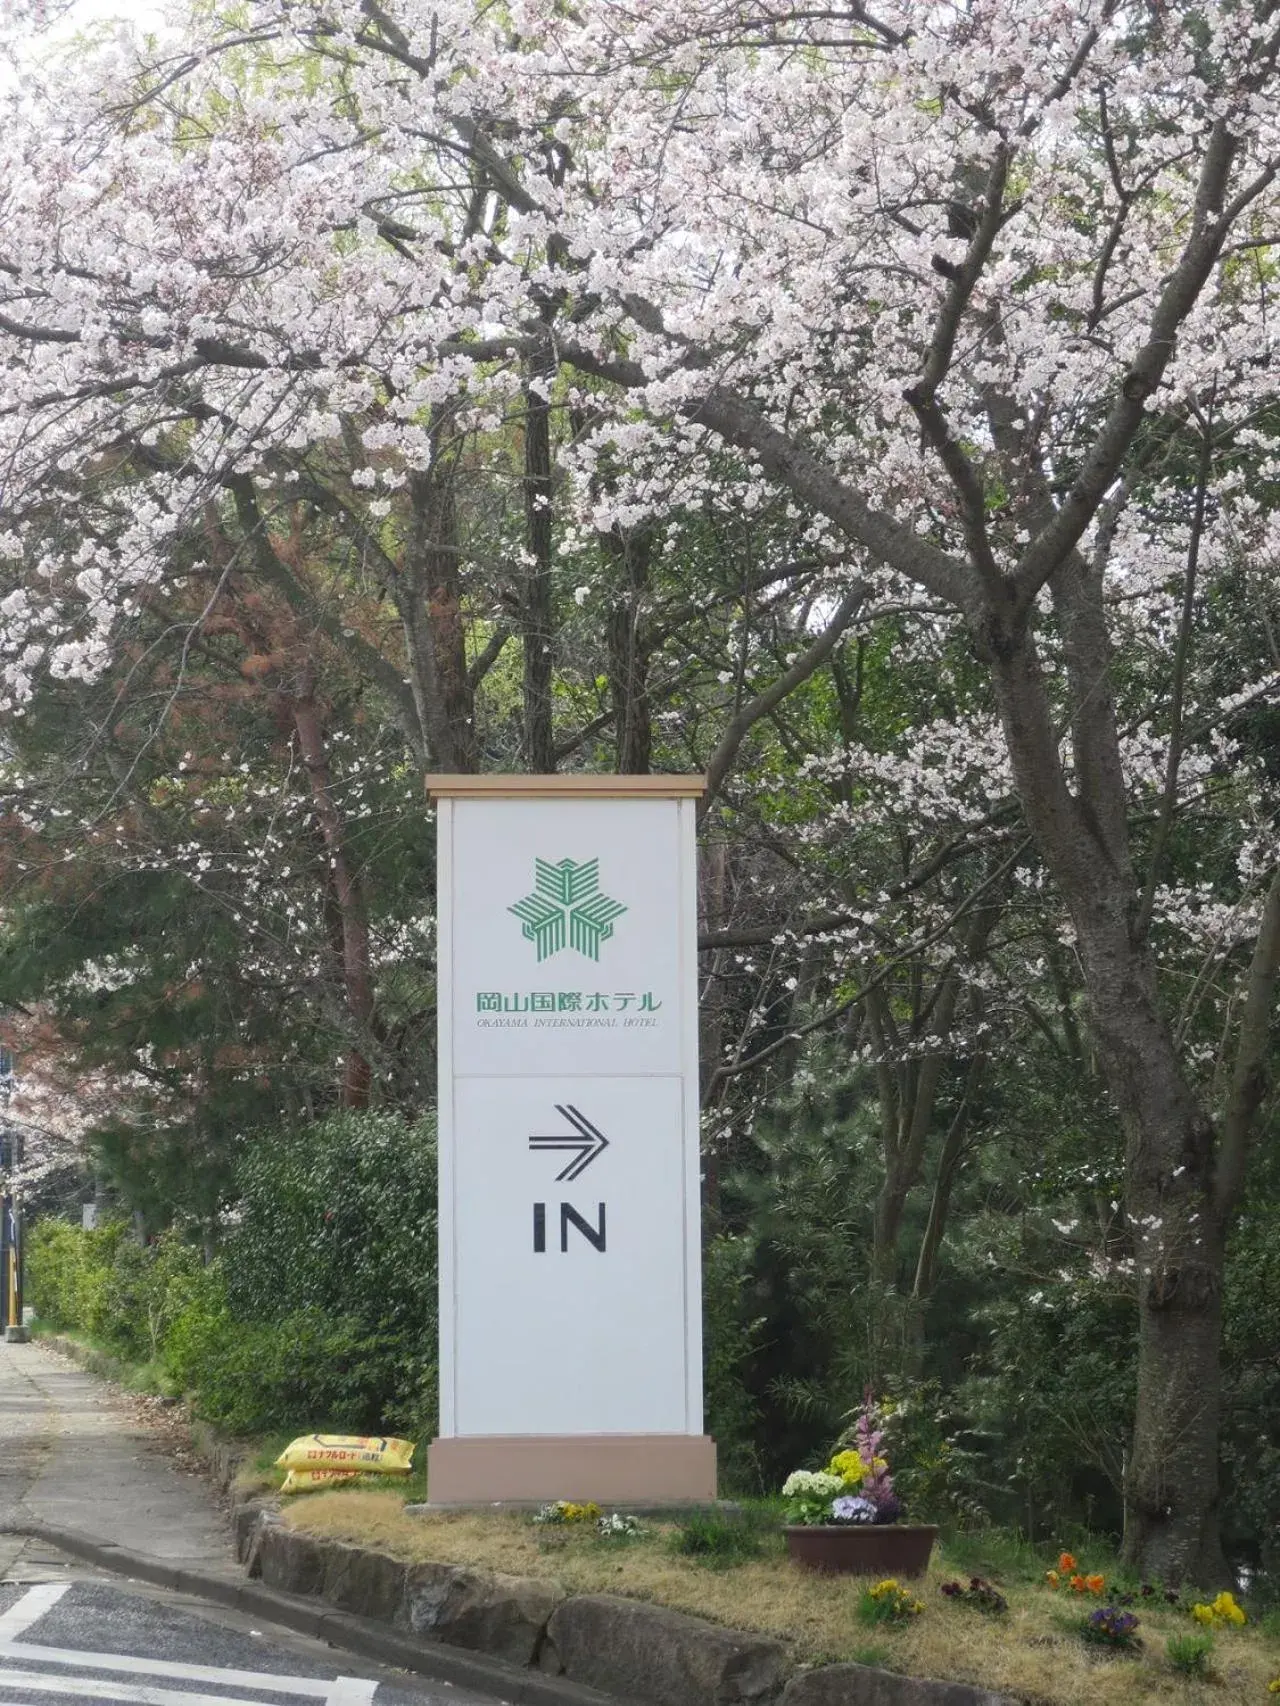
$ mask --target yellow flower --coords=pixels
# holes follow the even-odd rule
[[[888,1578],[876,1583],[870,1590],[871,1598],[878,1599],[899,1591],[899,1585],[895,1578]]]
[[[566,1523],[584,1522],[597,1519],[601,1514],[601,1509],[594,1501],[581,1504],[570,1501],[563,1501],[559,1506],[561,1518]]]
[[[835,1455],[828,1466],[828,1472],[839,1477],[847,1487],[860,1486],[867,1473],[866,1468],[856,1451],[849,1449]]]
[[[1248,1622],[1247,1615],[1235,1600],[1232,1592],[1224,1591],[1211,1603],[1198,1603],[1192,1606],[1191,1615],[1198,1622],[1207,1626],[1228,1625],[1234,1627],[1242,1627]]]
[[[1242,1626],[1248,1621],[1242,1608],[1235,1602],[1233,1594],[1227,1590],[1218,1595],[1212,1605],[1212,1609],[1216,1617],[1237,1627]]]
[[[1049,1569],[1045,1575],[1045,1579],[1048,1586],[1053,1589],[1058,1589],[1061,1579],[1057,1570]]]
[[[1280,1694],[1280,1676],[1269,1683],[1268,1692],[1272,1694]]]

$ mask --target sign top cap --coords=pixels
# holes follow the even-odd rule
[[[487,798],[594,798],[627,799],[700,798],[707,789],[707,778],[700,774],[671,774],[616,775],[593,773],[540,774],[491,774],[435,773],[424,778],[429,799],[454,797]]]

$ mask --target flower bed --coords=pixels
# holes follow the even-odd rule
[[[869,1627],[858,1612],[863,1594],[877,1578],[831,1577],[795,1569],[784,1554],[780,1535],[761,1523],[762,1551],[740,1562],[706,1561],[676,1551],[677,1525],[653,1521],[625,1545],[602,1534],[597,1520],[535,1526],[526,1515],[469,1513],[405,1516],[395,1494],[350,1492],[308,1495],[290,1507],[285,1520],[314,1534],[373,1546],[404,1559],[454,1562],[506,1574],[552,1577],[574,1595],[605,1592],[631,1596],[784,1640],[797,1664],[849,1660],[885,1664],[904,1674],[963,1681],[1054,1706],[1204,1706],[1206,1682],[1180,1669],[1168,1655],[1168,1642],[1203,1629],[1183,1602],[1169,1603],[1158,1586],[1115,1582],[1110,1560],[1090,1556],[1072,1574],[1104,1576],[1103,1594],[1045,1587],[1046,1558],[999,1536],[967,1538],[955,1552],[936,1555],[924,1577],[901,1586],[924,1611]],[[1280,1640],[1251,1621],[1214,1630],[1212,1698],[1223,1706],[1269,1702],[1268,1682],[1280,1678]],[[1081,1636],[1079,1622],[1107,1604],[1137,1616],[1141,1649],[1107,1651]],[[942,1592],[958,1578],[961,1585],[977,1579],[1006,1602],[1006,1611],[987,1616],[977,1597]]]

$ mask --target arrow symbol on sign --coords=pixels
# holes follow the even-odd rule
[[[574,1152],[574,1157],[556,1177],[556,1183],[576,1179],[609,1145],[607,1138],[575,1106],[556,1104],[556,1111],[575,1128],[575,1132],[552,1135],[531,1135],[528,1139],[529,1149],[537,1151],[565,1150]]]

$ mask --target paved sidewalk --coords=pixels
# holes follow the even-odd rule
[[[172,1564],[236,1573],[228,1529],[204,1480],[175,1469],[154,1437],[131,1416],[127,1404],[110,1386],[36,1343],[21,1345],[0,1341],[0,1524],[36,1522],[71,1530]],[[0,1534],[0,1574],[12,1576],[47,1553],[38,1543]]]

